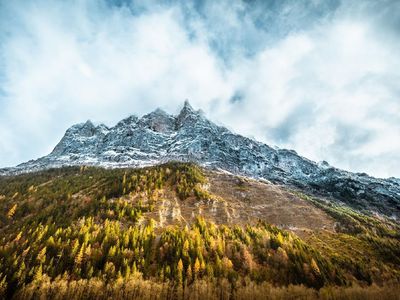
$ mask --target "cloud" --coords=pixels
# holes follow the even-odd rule
[[[232,114],[239,116],[234,124],[236,130],[246,135],[253,135],[258,139],[284,147],[296,149],[300,154],[317,161],[324,159],[336,166],[355,171],[364,171],[377,176],[398,176],[400,142],[396,137],[400,136],[399,91],[392,85],[400,75],[397,67],[399,60],[393,54],[398,43],[382,39],[373,25],[359,18],[353,20],[346,14],[339,12],[337,16],[325,23],[308,30],[290,34],[241,64],[233,73],[238,75],[240,90],[245,92],[245,96],[240,103],[232,103],[232,109],[225,115],[225,122],[229,123]]]
[[[159,106],[174,114],[185,98],[189,98],[193,106],[200,108],[212,119],[236,131],[273,145],[295,149],[301,154],[314,160],[326,160],[336,166],[355,171],[364,171],[376,176],[400,176],[400,108],[399,97],[400,59],[396,54],[399,45],[398,32],[399,16],[396,1],[387,1],[382,6],[373,1],[261,1],[205,1],[193,2],[181,1],[159,2],[87,0],[83,1],[52,1],[38,0],[27,2],[19,1],[1,2],[0,11],[0,166],[12,165],[47,154],[71,124],[90,119],[111,125],[131,113],[142,115]]]
[[[6,79],[3,83],[6,94],[2,108],[2,124],[6,124],[1,131],[2,136],[20,136],[20,139],[10,141],[8,149],[2,148],[3,164],[13,163],[18,161],[8,159],[10,151],[20,152],[23,160],[36,155],[42,155],[49,151],[70,124],[89,118],[111,124],[116,122],[128,113],[142,114],[158,106],[173,110],[186,98],[191,98],[199,106],[208,98],[229,96],[224,90],[225,83],[217,66],[218,62],[210,52],[208,45],[190,40],[185,30],[177,20],[181,18],[179,10],[171,7],[155,12],[147,12],[134,16],[124,7],[113,7],[103,6],[91,1],[81,6],[78,1],[71,8],[67,2],[53,2],[41,1],[25,6],[14,4],[7,7],[8,15],[16,15],[16,20],[9,18],[5,27],[10,31],[2,40],[2,49],[5,67],[4,71]],[[29,151],[23,151],[29,146]]]

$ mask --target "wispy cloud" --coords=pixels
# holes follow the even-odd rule
[[[377,176],[400,176],[400,107],[398,82],[400,77],[399,36],[400,12],[397,1],[343,1],[251,1],[247,2],[215,1],[171,1],[167,4],[155,1],[144,2],[92,0],[80,1],[39,1],[3,1],[0,8],[0,166],[12,165],[48,153],[70,124],[90,119],[111,125],[131,113],[143,114],[159,106],[174,114],[185,98],[189,98],[194,106],[202,108],[209,117],[241,133],[271,144],[295,149],[301,154],[315,160],[327,160],[333,165],[356,171],[364,171]]]

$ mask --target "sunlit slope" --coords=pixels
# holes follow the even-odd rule
[[[102,286],[135,280],[140,285],[147,280],[155,285],[163,283],[171,288],[171,293],[177,293],[177,288],[187,290],[201,282],[207,282],[211,287],[225,289],[234,295],[251,282],[257,286],[267,283],[279,285],[302,284],[313,289],[331,285],[348,286],[355,283],[363,285],[397,282],[399,278],[400,255],[399,230],[398,225],[386,220],[363,215],[346,207],[333,205],[281,186],[203,169],[193,164],[170,163],[163,165],[140,169],[111,169],[72,167],[10,177],[0,177],[0,293],[21,298],[38,297],[40,293],[33,288],[47,284],[67,284],[84,279],[87,286],[98,284]]]

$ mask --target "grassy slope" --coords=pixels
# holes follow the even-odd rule
[[[400,277],[400,226],[392,221],[363,214],[348,207],[308,196],[297,192],[294,193],[323,210],[337,220],[336,228],[336,232],[326,231],[321,231],[313,232],[303,238],[309,244],[317,248],[324,256],[328,256],[336,264],[349,271],[348,273],[358,279],[371,283],[384,283]]]
[[[180,203],[196,199],[205,203],[211,199],[222,198],[203,188],[209,179],[196,165],[171,163],[166,165],[137,170],[127,169],[106,170],[97,168],[67,168],[0,179],[0,289],[0,293],[26,298],[38,295],[34,287],[39,285],[43,291],[54,285],[68,285],[79,280],[86,290],[93,289],[92,285],[115,286],[119,282],[140,285],[153,285],[155,290],[161,285],[173,286],[170,296],[176,297],[177,289],[184,287],[188,290],[201,283],[211,290],[222,285],[220,293],[234,294],[238,298],[252,283],[257,286],[261,296],[272,287],[259,284],[273,283],[277,285],[302,284],[311,288],[333,285],[367,284],[399,279],[399,228],[395,224],[362,215],[341,207],[332,207],[323,202],[301,194],[297,195],[341,223],[338,234],[327,230],[318,230],[311,232],[304,237],[305,242],[292,233],[281,230],[262,221],[250,225],[216,224],[202,218],[196,218],[188,227],[178,226],[157,227],[150,217],[157,215],[157,206],[167,198],[176,197]],[[315,296],[315,290],[300,289],[305,292]]]

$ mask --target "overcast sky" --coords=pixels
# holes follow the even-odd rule
[[[151,1],[72,0],[58,1],[0,1],[0,167],[10,166],[48,154],[70,126],[88,119],[111,126],[131,114],[142,115],[159,107],[176,114],[187,97],[195,108],[202,109],[210,119],[236,132],[279,147],[294,149],[300,154],[315,161],[326,160],[332,165],[348,170],[367,173],[379,177],[400,176],[400,1],[311,0],[275,1]]]

